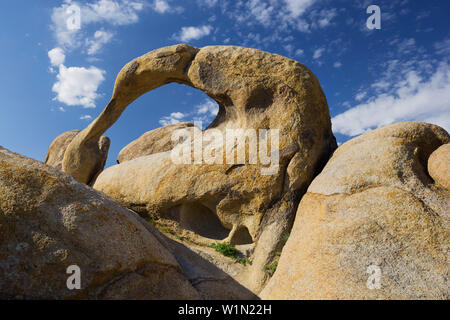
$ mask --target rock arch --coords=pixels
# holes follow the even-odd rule
[[[100,190],[131,208],[155,214],[166,212],[178,206],[208,207],[213,209],[222,225],[231,231],[226,240],[237,239],[244,230],[244,242],[253,241],[255,245],[252,257],[253,265],[239,275],[246,286],[255,292],[259,292],[267,279],[263,269],[274,257],[274,253],[280,249],[282,234],[290,230],[298,203],[306,188],[337,146],[331,130],[331,122],[327,103],[319,82],[313,73],[299,62],[274,54],[254,49],[230,46],[211,46],[200,49],[183,44],[179,44],[152,51],[130,62],[119,72],[111,100],[100,116],[74,138],[64,155],[62,170],[83,182],[83,176],[95,167],[95,160],[90,156],[102,134],[117,120],[128,105],[143,94],[171,82],[189,85],[204,92],[219,104],[219,113],[206,131],[212,128],[224,131],[228,128],[279,129],[279,171],[272,175],[261,175],[261,164],[236,166],[228,164],[175,165],[171,162],[169,152],[161,152],[134,159],[109,168],[101,173],[93,187]]]

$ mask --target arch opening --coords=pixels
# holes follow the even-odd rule
[[[175,207],[173,207],[165,217],[166,218],[176,222],[180,228],[191,231],[203,237],[219,241],[225,239],[229,234],[230,230],[224,227],[220,221],[217,215],[214,211],[202,204],[197,202],[192,202],[188,203],[184,203]]]
[[[253,242],[253,240],[249,232],[247,227],[243,226],[241,226],[241,227],[237,229],[232,238],[231,240],[230,238],[230,244],[235,245],[243,245],[252,244]]]

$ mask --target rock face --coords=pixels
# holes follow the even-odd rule
[[[192,123],[186,122],[182,123],[171,124],[145,133],[139,138],[132,142],[120,151],[117,161],[119,164],[139,157],[172,150],[180,141],[176,142],[171,139],[173,132],[180,129],[185,129],[193,127]]]
[[[438,184],[443,187],[450,190],[450,144],[445,144],[432,153],[428,160],[428,171],[430,175],[434,180]]]
[[[59,135],[52,143],[49,148],[45,161],[46,164],[56,168],[62,171],[62,165],[65,152],[72,141],[81,131],[79,130],[72,130]],[[97,145],[93,147],[91,151],[92,153],[91,157],[94,161],[95,164],[90,172],[85,172],[80,178],[82,182],[91,185],[103,169],[105,165],[110,145],[110,139],[105,136],[101,136]]]
[[[450,197],[449,191],[432,182],[427,172],[427,160],[434,150],[450,141],[448,133],[439,126],[418,122],[396,124],[372,131],[347,142],[338,148],[320,175],[315,178],[301,201],[290,237],[282,252],[277,270],[260,296],[265,299],[450,299],[450,287],[448,270]],[[438,152],[436,159],[441,158]],[[431,166],[434,160],[430,158]]]
[[[13,153],[0,147],[0,298],[53,299],[77,298],[82,299],[196,299],[200,297],[199,293],[191,286],[174,257],[141,222],[141,218],[131,211],[120,206],[105,196],[78,182],[57,170],[41,163]],[[66,269],[73,264],[79,266],[81,271],[81,290],[68,290],[66,283],[70,274],[66,274]]]
[[[249,48],[218,46],[199,49],[185,45],[176,45],[153,51],[128,63],[120,72],[117,78],[112,99],[103,112],[88,127],[75,137],[64,155],[63,171],[75,177],[92,166],[88,159],[81,159],[99,138],[120,116],[126,106],[142,94],[170,82],[186,84],[204,92],[219,104],[219,113],[211,125],[204,131],[195,133],[191,141],[194,147],[206,136],[220,135],[228,140],[229,129],[254,129],[259,138],[259,150],[270,141],[275,147],[269,147],[272,158],[266,163],[249,161],[250,149],[244,151],[248,158],[243,162],[224,162],[225,151],[213,165],[201,161],[194,164],[175,164],[169,151],[139,157],[109,168],[98,177],[94,187],[137,211],[163,221],[172,221],[178,232],[188,232],[187,237],[196,244],[207,245],[215,241],[228,241],[234,244],[250,246],[252,265],[231,274],[254,292],[260,292],[267,278],[263,270],[282,246],[281,238],[291,227],[299,199],[315,175],[321,168],[336,147],[335,139],[332,134],[327,102],[317,79],[311,71],[298,62],[281,56]],[[203,147],[216,147],[216,142],[205,143]],[[275,130],[279,130],[279,142],[276,146]],[[244,138],[246,132],[242,131],[236,136]],[[279,158],[275,155],[279,146]],[[206,149],[199,149],[205,155]]]

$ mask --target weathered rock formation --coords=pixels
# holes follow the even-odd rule
[[[187,129],[194,126],[192,123],[186,122],[169,125],[146,132],[140,137],[132,142],[120,151],[117,159],[117,163],[121,163],[140,157],[148,155],[172,150],[178,143],[182,143],[184,141],[174,141],[171,139],[174,131],[181,129]]]
[[[432,153],[428,160],[428,171],[430,175],[434,180],[438,184],[443,187],[450,190],[450,144],[445,144]]]
[[[196,299],[200,296],[187,279],[173,256],[141,222],[141,218],[131,211],[120,206],[105,196],[78,182],[57,170],[38,162],[13,153],[0,147],[0,298],[53,299],[73,298],[106,299]],[[66,284],[69,275],[65,270],[72,265],[80,266],[81,273],[81,290],[69,290]]]
[[[133,209],[159,219],[173,221],[176,228],[190,231],[190,239],[197,244],[208,244],[214,241],[229,241],[234,244],[251,246],[254,250],[251,256],[252,266],[233,272],[233,276],[255,292],[259,292],[267,278],[262,268],[274,259],[275,251],[280,251],[282,235],[290,229],[299,199],[315,175],[327,160],[337,145],[332,134],[327,102],[317,79],[311,71],[298,62],[278,55],[247,48],[218,46],[199,49],[186,45],[177,45],[153,51],[128,63],[119,73],[111,101],[100,116],[74,138],[64,155],[63,171],[77,178],[92,170],[93,164],[88,156],[103,133],[116,121],[127,106],[141,95],[170,82],[185,84],[201,90],[207,94],[219,104],[219,113],[208,129],[202,132],[204,137],[213,133],[212,129],[226,137],[228,129],[279,129],[279,164],[271,174],[263,174],[269,165],[260,161],[254,164],[247,159],[245,163],[221,164],[223,163],[174,164],[168,151],[139,157],[109,168],[101,173],[93,186]],[[274,137],[261,135],[258,140],[260,149],[262,142],[275,141]],[[192,145],[196,145],[200,138],[193,137]],[[275,154],[276,149],[271,149],[271,154]]]
[[[135,213],[122,207],[106,196],[56,170],[37,161],[18,155],[0,147],[0,299],[232,299],[253,299],[257,297],[215,266],[185,246],[169,239]],[[81,271],[81,290],[68,290],[67,281],[71,275],[66,273],[68,266],[77,265]]]
[[[82,181],[90,186],[94,183],[96,178],[104,168],[106,161],[110,145],[110,139],[105,136],[101,136],[97,144],[92,147],[90,152],[92,153],[89,157],[93,163],[92,169],[83,173],[83,174],[77,177]],[[61,170],[65,152],[75,136],[81,132],[80,130],[72,130],[59,135],[52,143],[49,148],[45,161],[46,164]]]
[[[450,299],[449,269],[449,239],[450,192],[434,182],[428,173],[438,181],[440,165],[435,167],[433,162],[446,161],[443,148],[431,158],[430,154],[443,144],[449,143],[450,135],[439,126],[418,122],[396,124],[369,132],[347,142],[338,148],[319,176],[315,178],[301,201],[290,237],[282,252],[276,272],[261,294],[264,299]]]

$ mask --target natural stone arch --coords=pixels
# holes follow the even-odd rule
[[[299,62],[277,55],[258,50],[239,47],[215,46],[199,49],[186,45],[176,45],[153,51],[128,63],[120,72],[117,78],[112,99],[101,115],[75,138],[69,146],[64,157],[63,170],[78,179],[84,171],[89,171],[92,165],[89,155],[92,146],[96,144],[100,136],[117,120],[128,105],[142,94],[171,82],[189,85],[204,92],[219,104],[218,116],[205,131],[213,128],[224,132],[226,128],[279,129],[279,143],[280,155],[279,170],[273,175],[261,175],[262,164],[248,165],[217,164],[213,165],[176,165],[170,161],[170,152],[161,152],[133,159],[107,169],[99,175],[94,187],[139,212],[156,214],[162,216],[179,206],[183,207],[212,208],[220,222],[230,232],[226,241],[238,240],[240,232],[246,231],[244,242],[253,241],[252,265],[235,277],[254,292],[260,292],[267,278],[263,270],[265,265],[269,264],[282,246],[282,235],[290,230],[299,200],[309,184],[337,146],[331,131],[331,124],[327,102],[317,79],[311,71]]]
[[[114,124],[119,118],[126,107],[140,96],[167,83],[176,82],[190,84],[185,72],[186,68],[195,56],[199,49],[186,45],[177,45],[152,51],[142,56],[135,59],[123,67],[119,73],[116,80],[112,97],[109,103],[103,111],[88,127],[78,134],[68,147],[63,159],[62,170],[76,179],[84,183],[88,183],[87,178],[98,165],[92,155],[102,134]]]

